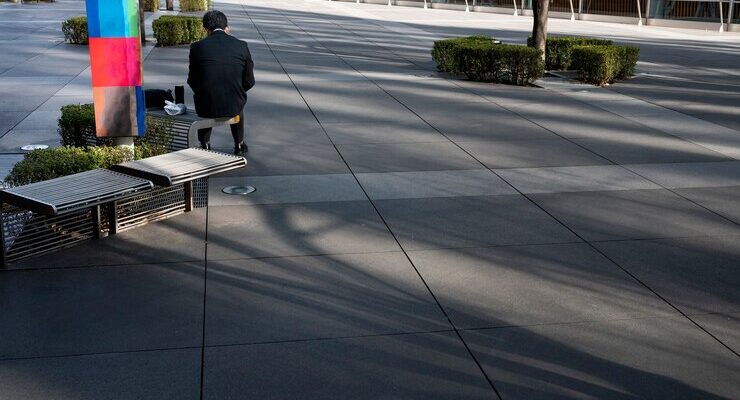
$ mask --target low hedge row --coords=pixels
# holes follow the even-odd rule
[[[98,168],[107,168],[115,164],[134,159],[140,159],[167,153],[172,140],[171,125],[159,119],[147,118],[147,133],[145,137],[135,139],[134,151],[127,147],[110,146],[111,140],[101,139],[97,141],[97,146],[87,146],[87,137],[95,137],[95,121],[92,103],[80,105],[66,105],[61,108],[62,115],[59,121],[59,130],[62,140],[62,147],[50,149],[35,150],[26,154],[23,159],[15,165],[5,180],[6,185],[17,186],[55,178]]]
[[[160,0],[144,0],[143,3],[143,7],[144,11],[149,12],[154,12],[159,10],[160,2]]]
[[[468,43],[493,43],[493,37],[477,35],[467,37],[446,39],[437,41],[435,41],[431,52],[433,60],[436,62],[438,70],[442,72],[449,72],[453,73],[460,72],[456,70],[455,57],[455,51],[458,46]]]
[[[153,34],[157,41],[157,45],[162,46],[170,46],[184,44],[189,44],[204,38],[206,33],[203,27],[201,18],[197,17],[183,16],[162,16],[153,21],[152,26],[153,30]]]
[[[574,48],[581,46],[593,45],[600,46],[607,46],[612,45],[612,41],[604,39],[576,37],[559,37],[548,37],[546,40],[545,63],[545,68],[549,70],[567,70],[572,68],[572,53]],[[529,37],[527,42],[529,47],[534,47],[533,37]]]
[[[63,146],[82,147],[87,146],[88,143],[95,142],[97,146],[106,146],[112,144],[111,139],[101,138],[96,138],[95,117],[93,104],[74,104],[61,107],[61,116],[58,121],[58,131]],[[135,148],[138,155],[142,158],[167,153],[172,141],[172,126],[163,120],[154,118],[146,118],[146,133],[144,137],[135,138]]]
[[[603,85],[614,82],[617,79],[623,79],[633,75],[635,66],[639,55],[639,48],[628,46],[577,46],[572,51],[572,62],[579,72],[579,78],[585,82],[599,85]]]
[[[543,75],[543,64],[541,58],[541,52],[535,49],[523,46],[502,44],[494,45],[482,43],[464,43],[457,48],[455,60],[456,67],[470,79],[476,81],[493,82],[524,86],[532,83]]]
[[[180,10],[184,12],[201,11],[205,11],[210,8],[211,0],[180,0],[179,2],[180,6]]]
[[[87,20],[86,16],[75,16],[63,21],[61,26],[65,41],[74,44],[88,44],[88,33]]]
[[[121,147],[74,147],[66,146],[57,148],[37,150],[27,153],[21,161],[15,164],[10,173],[5,179],[5,183],[11,186],[17,186],[46,180],[99,168],[107,168],[115,164],[133,159],[134,155],[129,148]]]
[[[471,80],[519,85],[527,85],[543,75],[544,69],[540,51],[530,47],[501,44],[495,42],[493,38],[485,36],[470,36],[472,37],[447,39],[435,42],[432,52],[432,56],[436,63],[439,71],[462,74]]]

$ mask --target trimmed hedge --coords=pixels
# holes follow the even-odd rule
[[[152,25],[154,37],[155,37],[159,46],[170,46],[184,44],[189,44],[195,42],[204,38],[206,33],[203,27],[201,18],[186,16],[162,16],[153,21]]]
[[[62,146],[83,147],[92,142],[100,146],[112,145],[112,140],[108,138],[96,138],[95,117],[93,104],[78,104],[76,105],[66,105],[61,108],[61,116],[58,122],[58,132],[61,137]],[[134,138],[137,159],[167,153],[172,141],[172,125],[161,119],[147,118],[146,136]]]
[[[614,82],[617,79],[622,79],[631,76],[634,70],[639,54],[639,49],[635,47],[625,46],[580,46],[573,49],[573,63],[579,66],[579,78],[585,82],[599,85],[603,85]]]
[[[455,52],[455,68],[465,74],[469,79],[478,81],[502,83],[525,86],[542,76],[544,71],[540,51],[526,46],[469,42],[458,46]]]
[[[75,147],[58,147],[60,148],[35,150],[27,153],[21,161],[15,164],[9,175],[5,178],[5,183],[12,186],[17,186],[46,180],[99,168],[107,168],[115,164],[133,159],[134,156],[129,148],[121,147],[91,147],[87,148]]]
[[[63,21],[61,26],[65,41],[74,44],[88,44],[88,33],[87,20],[86,16],[75,16]]]
[[[624,79],[633,76],[637,61],[638,61],[640,48],[632,46],[615,46],[619,54],[620,59],[621,63],[620,71],[617,77],[620,79]]]
[[[611,40],[593,38],[571,37],[548,37],[546,41],[545,67],[549,70],[567,70],[572,68],[572,52],[575,47],[591,45],[600,46],[608,46],[613,44]],[[534,46],[533,38],[529,37],[527,42],[530,47]]]
[[[180,0],[179,2],[180,6],[180,10],[184,12],[201,11],[206,11],[210,6],[211,0]]]
[[[431,53],[433,59],[437,64],[438,71],[455,73],[459,72],[455,67],[455,49],[459,46],[466,43],[492,43],[494,39],[488,36],[477,35],[461,38],[454,38],[435,41]]]
[[[474,36],[435,41],[432,51],[432,57],[436,63],[439,71],[466,75],[471,80],[519,85],[526,85],[541,77],[544,71],[540,51],[530,47],[500,44],[490,37],[478,35]]]
[[[154,12],[159,10],[160,4],[160,0],[144,0],[143,5],[143,7],[144,11],[149,12]]]

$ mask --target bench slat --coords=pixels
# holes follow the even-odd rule
[[[214,151],[190,148],[141,160],[130,161],[113,166],[112,169],[130,175],[148,179],[161,186],[170,186],[219,173],[247,166],[246,158]]]
[[[58,215],[88,207],[99,205],[153,188],[152,182],[147,180],[104,169],[98,169],[22,186],[0,190],[0,200],[6,203],[48,215]]]

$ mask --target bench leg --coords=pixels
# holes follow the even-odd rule
[[[108,210],[109,233],[109,235],[113,235],[117,233],[118,226],[117,209],[117,201],[112,201]]]
[[[1,263],[0,268],[5,269],[7,268],[6,251],[5,241],[4,228],[4,220],[2,212],[4,208],[4,204],[0,202],[0,261]]]
[[[185,183],[184,184],[184,196],[185,208],[185,212],[189,212],[193,210],[194,207],[193,202],[193,181],[189,181]]]
[[[92,217],[93,223],[93,234],[94,238],[99,239],[101,236],[101,217],[100,206],[96,206],[91,208]]]

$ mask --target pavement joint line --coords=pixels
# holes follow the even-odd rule
[[[192,260],[157,262],[98,265],[67,266],[63,267],[16,268],[0,270],[0,275],[5,274],[41,271],[75,270],[115,268],[162,266],[181,264],[197,264],[204,260]],[[402,253],[401,250],[389,250],[385,251],[318,253],[290,255],[276,255],[252,257],[222,258],[210,259],[213,263],[222,263],[257,260],[264,260],[288,258],[317,257],[364,255]],[[584,244],[584,241],[559,241],[555,242],[522,243],[518,244],[500,244],[444,247],[434,247],[426,249],[405,249],[408,253],[440,251],[445,250],[486,249],[521,247],[550,246]],[[699,235],[643,238],[610,239],[598,240],[592,240],[591,243],[603,243],[645,241],[659,241],[708,238],[740,238],[740,233],[736,235]],[[398,199],[402,200],[415,200],[413,199]]]
[[[447,311],[443,306],[426,281],[417,267],[406,252],[396,234],[395,234],[386,220],[359,180],[349,164],[339,150],[337,146],[333,141],[312,108],[305,99],[303,95],[298,87],[289,76],[294,85],[318,123],[322,128],[339,155],[349,169],[370,203],[390,234],[393,238],[416,273],[423,284],[454,331],[457,337],[464,347],[475,364],[498,398],[502,399],[501,394],[494,384],[492,378],[487,373],[467,342],[464,339],[453,322]],[[281,10],[277,10],[295,26],[310,37],[315,39],[313,35],[297,24],[290,17],[285,15]],[[341,60],[363,76],[366,76],[342,58],[337,56]],[[337,55],[333,50],[326,48],[331,52]],[[379,87],[376,83],[369,79],[368,80]],[[323,44],[317,41],[324,48]],[[243,7],[246,13],[246,7]],[[281,66],[283,64],[278,60]]]
[[[426,330],[338,336],[330,336],[310,338],[247,342],[239,342],[212,344],[201,346],[187,346],[126,350],[48,355],[21,357],[14,357],[0,358],[0,363],[5,362],[65,358],[144,353],[167,351],[207,349],[230,347],[240,347],[298,343],[307,343],[389,337],[423,335],[446,333],[454,333],[455,329],[440,329],[436,330]],[[564,326],[622,321],[663,320],[682,319],[682,315],[677,314],[673,315],[645,315],[630,317],[606,318],[524,324],[498,325],[464,328],[457,328],[461,332],[470,332],[496,330],[524,328],[547,326]],[[739,314],[740,310],[732,311],[718,311],[694,313],[689,313],[690,316],[723,315]]]
[[[664,134],[669,136],[692,144],[718,154],[734,159],[736,159],[731,156],[710,148],[705,145],[693,141],[673,133],[667,132],[657,127],[651,126],[642,121],[636,119],[632,116],[620,114],[607,108],[601,103],[587,103],[573,95],[573,91],[561,91],[553,89],[552,86],[542,85],[541,88],[560,94],[585,104],[591,105],[601,109],[609,113],[647,128],[658,130]],[[668,108],[653,102],[637,97],[629,96],[616,91],[603,88],[597,86],[591,89],[595,91],[602,89],[616,96],[624,98],[624,100],[631,100],[645,103],[650,105],[681,114],[687,118],[701,122],[719,126],[720,127],[735,131],[734,129],[723,126],[710,121],[695,117],[683,111]],[[575,85],[573,82],[571,85]],[[501,106],[501,104],[495,103]]]
[[[711,337],[718,342],[728,350],[740,358],[740,354],[734,350],[717,337],[711,333],[706,329],[691,318],[687,315],[681,310],[656,291],[625,268],[616,262],[616,261],[609,257],[603,252],[576,232],[562,221],[544,208],[533,199],[526,194],[521,192],[520,190],[513,186],[510,182],[500,175],[496,174],[499,178],[503,180],[508,184],[521,195],[537,207],[543,212],[550,216],[550,217],[572,233],[589,245],[592,249],[600,254],[606,258],[614,265],[620,269],[631,277],[637,282],[643,286],[671,307],[683,315],[687,319],[693,323],[697,328],[703,331]],[[392,97],[399,103],[413,113],[426,122],[425,120],[402,102],[394,96],[378,85],[378,87]],[[490,101],[506,109],[515,114],[519,115],[519,114],[500,104],[494,101]],[[481,164],[485,166],[482,162],[466,151],[468,154]],[[311,37],[312,35],[301,28],[293,22],[293,23]],[[414,64],[413,61],[407,59],[405,60]],[[443,132],[439,131],[443,136],[447,137]],[[373,80],[368,78],[368,80],[376,84]],[[463,148],[458,145],[461,150],[465,151]],[[609,159],[600,155],[599,156],[608,160]],[[465,88],[455,83],[458,87]],[[357,69],[350,65],[353,69],[357,70]],[[561,136],[554,132],[553,132],[551,133]],[[492,386],[493,388],[493,383],[489,380]],[[357,36],[354,32],[350,31],[353,34]],[[495,174],[496,171],[490,170]],[[450,140],[453,143],[458,144],[451,140]],[[738,225],[738,224],[733,221],[734,224]],[[347,30],[346,28],[342,27],[343,29]],[[462,336],[460,336],[460,337],[462,341]],[[362,74],[359,70],[357,71]],[[721,217],[726,219],[724,216]],[[402,55],[401,57],[405,59]],[[486,375],[487,379],[489,377]],[[477,93],[473,93],[477,95]],[[567,140],[567,138],[563,138]],[[431,288],[430,291],[431,294]],[[529,121],[532,122],[534,121]],[[400,246],[400,241],[399,244]],[[423,276],[422,279],[423,281]],[[435,299],[436,301],[436,296]],[[466,346],[467,348],[467,343]],[[472,356],[472,351],[471,354]],[[482,371],[482,366],[481,369]],[[434,128],[434,127],[430,124]],[[498,391],[497,392],[498,395]]]

